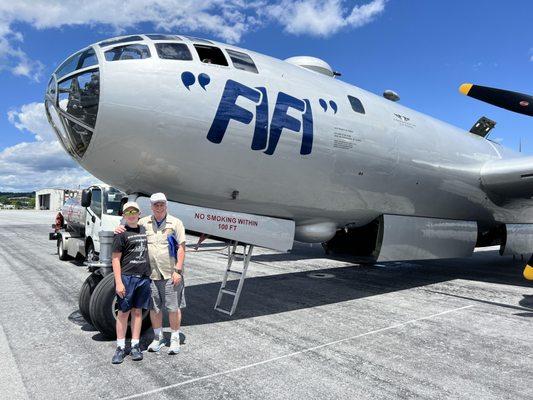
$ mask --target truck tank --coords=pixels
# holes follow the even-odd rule
[[[85,230],[86,217],[87,209],[81,205],[81,200],[79,196],[76,197],[71,198],[66,201],[61,208],[60,211],[63,215],[65,223],[67,226],[67,230],[74,231],[83,235]]]

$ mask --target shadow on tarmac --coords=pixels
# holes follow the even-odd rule
[[[376,266],[360,265],[260,277],[251,277],[246,279],[243,290],[236,313],[231,318],[214,311],[213,307],[220,287],[220,282],[190,286],[186,286],[187,306],[183,318],[183,326],[198,325],[274,314],[336,303],[459,279],[500,284],[507,284],[526,287],[533,287],[522,278],[523,261],[514,261],[509,257],[501,257],[493,252],[485,252],[468,259],[442,260],[402,263],[382,263]],[[323,274],[334,274],[331,279],[316,279],[309,277],[309,272]],[[250,270],[257,260],[272,261],[269,255],[252,256]],[[529,306],[522,304],[509,307],[518,310],[529,311],[533,306],[533,295]],[[221,305],[228,310],[233,297],[223,296],[229,302]],[[298,255],[281,255],[275,254],[274,257],[283,257],[284,261]],[[232,281],[229,285],[232,290],[231,284],[236,285],[238,281]],[[515,315],[529,316],[529,312]]]

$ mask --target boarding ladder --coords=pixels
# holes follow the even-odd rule
[[[242,290],[247,271],[254,246],[232,241],[228,247],[228,260],[226,269],[223,278],[214,309],[230,316],[235,312]],[[230,310],[228,310],[221,308],[222,299],[224,295],[232,296],[233,300],[232,305]],[[236,289],[235,290],[227,288],[229,274],[239,277],[239,281]],[[242,269],[240,270],[233,269],[237,263],[233,262],[237,260],[242,260]],[[236,252],[239,245],[243,245],[243,249],[242,253]]]

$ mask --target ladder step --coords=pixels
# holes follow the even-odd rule
[[[221,292],[229,295],[235,296],[236,294],[236,292],[231,290],[225,289],[221,289]]]
[[[242,272],[241,271],[237,271],[229,269],[228,268],[227,273],[231,273],[239,275],[242,275]]]
[[[228,311],[218,307],[215,307],[215,310],[223,313],[229,315],[230,315],[232,314]]]

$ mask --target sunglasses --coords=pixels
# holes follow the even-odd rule
[[[127,210],[123,212],[123,215],[127,216],[131,216],[139,214],[139,211],[135,210]]]

